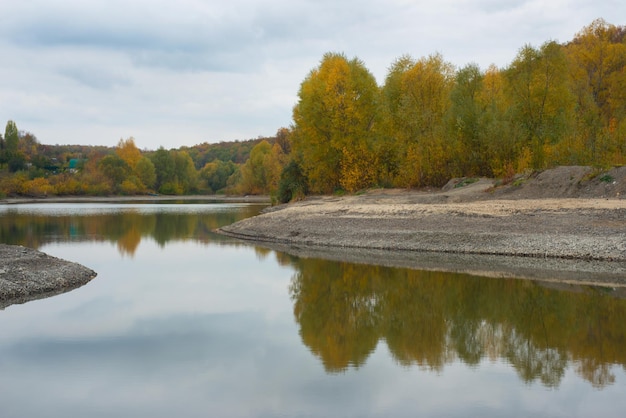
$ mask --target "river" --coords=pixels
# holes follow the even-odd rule
[[[626,409],[626,300],[613,295],[612,289],[543,284],[519,279],[503,279],[385,267],[292,256],[214,234],[214,228],[257,214],[262,205],[198,202],[169,203],[36,204],[0,206],[0,242],[24,245],[82,264],[99,273],[89,284],[67,293],[0,310],[0,417],[27,417],[373,417],[516,417],[619,417]]]

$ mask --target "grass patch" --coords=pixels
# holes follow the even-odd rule
[[[519,178],[515,180],[511,183],[513,185],[511,186],[517,187],[521,186],[526,180],[526,178]]]
[[[614,179],[610,174],[605,174],[599,178],[600,181],[606,183],[611,183],[615,180]]]
[[[478,178],[465,178],[462,180],[453,187],[455,188],[460,188],[476,182],[480,179]]]

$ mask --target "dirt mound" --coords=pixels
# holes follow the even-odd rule
[[[509,184],[497,186],[489,192],[491,198],[516,199],[567,198],[626,198],[626,166],[613,168],[609,170],[601,170],[590,167],[580,166],[563,166],[524,176],[518,176]]]

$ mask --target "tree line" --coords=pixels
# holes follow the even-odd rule
[[[342,53],[326,53],[317,67],[313,68],[300,85],[290,128],[280,128],[274,137],[230,143],[206,144],[169,150],[139,151],[132,138],[122,139],[116,148],[94,147],[87,152],[73,152],[74,157],[61,163],[58,157],[50,157],[32,134],[19,132],[13,121],[8,122],[4,137],[0,139],[0,193],[6,195],[71,194],[206,193],[269,194],[282,203],[312,193],[352,192],[371,187],[406,187],[443,186],[450,178],[484,176],[510,180],[515,174],[560,165],[590,165],[602,167],[626,164],[626,28],[597,19],[564,44],[549,41],[538,47],[524,45],[507,68],[492,66],[484,70],[474,63],[457,69],[439,54],[417,59],[405,55],[393,61],[381,87],[360,59],[349,59]],[[70,159],[78,164],[67,168]]]
[[[353,191],[374,186],[408,187],[441,186],[454,177],[471,176],[508,177],[527,170],[539,170],[558,165],[620,165],[626,163],[626,27],[614,26],[599,19],[583,29],[569,42],[562,44],[550,40],[539,47],[524,45],[508,67],[501,69],[491,66],[483,71],[474,63],[457,70],[439,54],[419,59],[404,55],[391,64],[383,86],[378,87],[374,77],[358,58],[349,59],[343,54],[327,53],[301,84],[293,114],[292,158],[298,165],[311,193],[331,193],[338,189]]]
[[[280,129],[276,137],[260,138],[244,141],[222,142],[215,144],[204,144],[176,149],[139,150],[133,137],[119,140],[117,147],[65,145],[42,145],[32,133],[18,130],[14,121],[8,120],[4,136],[0,135],[0,196],[94,195],[130,195],[159,193],[171,195],[224,193],[239,194],[264,193],[266,188],[257,185],[266,180],[265,175],[261,180],[252,178],[250,166],[254,165],[267,148],[271,149],[273,145],[287,139]],[[273,170],[280,172],[282,165]]]

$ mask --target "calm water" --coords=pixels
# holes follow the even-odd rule
[[[405,417],[424,416],[457,417],[525,417],[622,416],[626,410],[626,302],[601,289],[552,289],[531,282],[397,269],[292,257],[213,234],[212,229],[258,213],[259,206],[228,204],[51,204],[41,205],[0,206],[0,242],[20,244],[84,264],[98,272],[98,277],[84,287],[55,297],[11,306],[0,312],[0,417]]]

